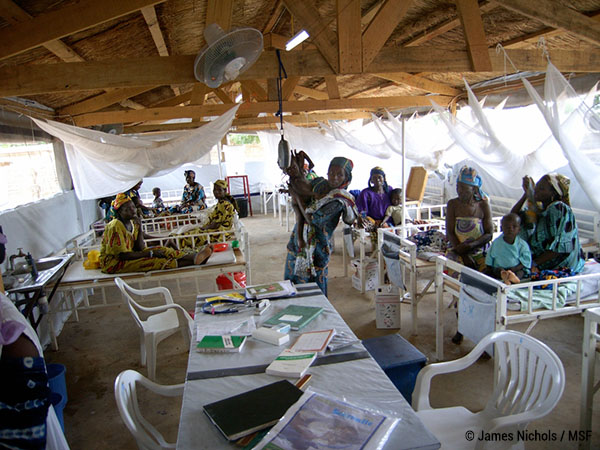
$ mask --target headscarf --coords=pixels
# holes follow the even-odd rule
[[[371,169],[368,183],[368,187],[372,189],[373,185],[371,181],[373,175],[382,175],[384,181],[383,185],[385,194],[386,193],[388,193],[389,189],[386,178],[386,175],[384,171],[381,167],[377,166]]]
[[[459,182],[467,185],[475,187],[474,192],[473,190],[475,200],[480,201],[489,196],[481,189],[482,183],[481,177],[477,173],[475,169],[466,165],[461,168],[457,181],[457,185]]]
[[[184,171],[184,175],[187,179],[187,177],[190,173],[194,175],[194,179],[196,175],[196,174],[194,170],[186,170]]]
[[[233,206],[235,210],[239,212],[239,208],[237,202],[233,196],[228,193],[227,194],[228,189],[228,185],[227,181],[222,179],[217,179],[213,184],[214,187],[219,187],[224,190],[225,190],[226,194],[225,193],[224,199],[230,202]]]
[[[565,203],[570,206],[569,189],[570,183],[570,179],[562,174],[554,173],[550,173],[546,175],[546,176],[551,185],[559,196],[561,201]]]
[[[345,172],[346,177],[346,181],[339,188],[345,189],[350,183],[352,179],[352,175],[353,163],[350,159],[343,157],[335,157],[330,161],[330,166],[337,166],[342,167]]]
[[[132,200],[124,193],[119,193],[111,203],[111,205],[115,211],[117,210],[126,203]]]

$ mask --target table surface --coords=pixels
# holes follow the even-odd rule
[[[290,346],[302,332],[334,328],[354,336],[351,330],[314,282],[298,286],[298,294],[294,297],[272,301],[270,309],[261,316],[254,316],[257,327],[274,314],[291,304],[323,307],[323,312],[300,331],[291,331],[290,342],[278,347],[249,338],[240,353],[200,353],[195,350],[197,328],[218,321],[242,320],[252,315],[251,310],[231,314],[211,315],[203,314],[199,306],[202,299],[219,294],[203,294],[197,304],[194,325],[194,338],[191,345],[178,434],[177,449],[201,449],[238,448],[224,437],[203,412],[203,405],[247,391],[283,379],[264,373],[266,366],[285,348]],[[370,357],[361,342],[319,357],[307,373],[313,374],[308,386],[315,391],[341,399],[359,406],[373,409],[401,418],[384,448],[397,450],[404,449],[437,449],[440,445],[437,439],[425,428],[408,403],[392,383],[374,359]]]

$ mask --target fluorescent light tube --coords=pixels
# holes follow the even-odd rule
[[[286,51],[289,51],[301,43],[309,37],[309,34],[304,30],[302,30],[299,32],[291,39],[286,43]]]

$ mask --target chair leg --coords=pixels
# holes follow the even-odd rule
[[[141,363],[141,367],[145,367],[147,363],[147,357],[146,346],[147,348],[146,338],[143,332],[143,330],[140,334],[140,345]]]
[[[157,345],[154,334],[148,334],[145,341],[146,342],[147,364],[148,378],[153,381],[157,380],[156,379],[156,347]]]

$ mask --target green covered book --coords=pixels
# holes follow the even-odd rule
[[[302,328],[315,318],[323,311],[323,307],[294,305],[288,305],[287,307],[267,320],[263,325],[269,327],[282,323],[289,324],[292,330],[298,330]]]
[[[205,335],[198,341],[197,346],[198,351],[203,352],[240,352],[248,336],[226,335]]]

